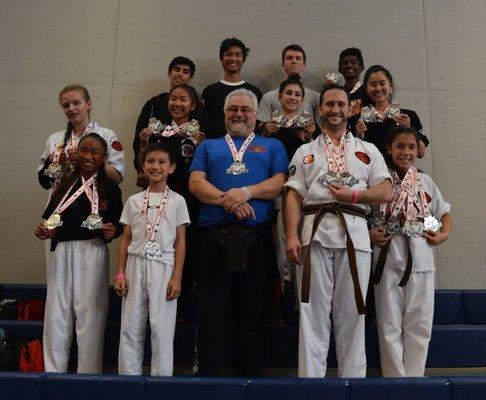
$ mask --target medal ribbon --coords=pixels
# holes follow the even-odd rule
[[[346,155],[349,145],[349,135],[346,131],[341,137],[339,146],[335,146],[330,138],[324,130],[324,149],[326,153],[328,161],[328,167],[329,171],[336,173],[343,174],[348,172],[347,166]]]
[[[86,188],[85,191],[86,194],[91,203],[91,210],[92,214],[98,214],[99,208],[99,198],[97,190],[96,182],[94,179],[92,186],[93,186],[93,190],[89,187]],[[83,185],[85,182],[85,180],[83,176],[82,179]]]
[[[171,125],[167,125],[164,130],[161,134],[164,137],[170,137],[175,135],[180,134],[180,129],[178,125],[177,125],[173,120]]]
[[[370,105],[371,110],[372,108],[373,113],[376,117],[377,122],[383,122],[385,119],[394,117],[395,115],[394,111],[392,111],[391,102],[381,114],[373,105]]]
[[[241,162],[243,159],[244,154],[247,148],[253,139],[254,139],[255,135],[256,134],[252,133],[246,138],[241,147],[239,151],[238,152],[231,136],[227,133],[225,136],[225,139],[229,147],[234,161],[237,162]]]
[[[355,85],[351,90],[349,93],[349,94],[353,94],[355,92],[360,88],[362,84],[361,81],[358,81]]]
[[[96,123],[94,122],[90,122],[81,135],[77,136],[72,133],[71,136],[69,147],[71,149],[73,149],[77,148],[78,142],[83,136],[91,132],[93,132],[98,131],[98,127]]]
[[[423,185],[421,180],[415,167],[411,166],[401,182],[396,171],[392,171],[393,183],[393,197],[390,203],[384,203],[379,207],[386,219],[396,219],[401,212],[407,221],[414,221],[420,217],[424,218],[430,215]]]
[[[70,206],[82,193],[86,191],[86,189],[94,183],[96,176],[96,174],[89,179],[83,183],[79,189],[68,199],[67,198],[77,181],[77,179],[73,184],[66,192],[66,193],[52,214],[60,214]],[[97,198],[97,193],[96,196]]]
[[[171,191],[167,185],[166,186],[160,201],[155,220],[153,226],[148,217],[148,209],[149,203],[150,189],[148,188],[145,193],[143,198],[142,207],[142,213],[145,217],[146,226],[147,234],[149,241],[156,242],[158,235],[160,231],[160,227],[163,219],[166,213],[166,210]]]

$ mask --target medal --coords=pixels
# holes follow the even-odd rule
[[[99,214],[95,213],[91,213],[86,220],[82,222],[81,226],[82,228],[86,228],[90,230],[102,229],[103,227],[102,219]]]
[[[331,171],[328,171],[323,175],[318,178],[318,182],[325,186],[331,186],[331,185],[339,182],[339,178],[338,178],[337,174]]]
[[[58,163],[56,162],[52,162],[44,172],[43,175],[47,176],[51,178],[55,179],[59,178],[62,174],[62,166]]]
[[[434,216],[428,215],[424,220],[424,230],[426,231],[437,232],[442,227],[442,223],[437,220]]]
[[[239,151],[237,151],[233,140],[229,134],[225,134],[225,139],[231,152],[234,162],[226,169],[226,174],[236,176],[242,174],[248,173],[250,169],[248,169],[243,161],[243,157],[246,150],[249,145],[256,135],[252,132],[245,140],[242,145]]]
[[[353,175],[348,172],[341,174],[340,179],[342,183],[343,186],[350,187],[354,186],[355,184],[359,183],[359,180],[354,177]]]
[[[401,115],[401,112],[400,107],[398,102],[392,102],[388,107],[385,113],[385,116],[389,118],[397,117]]]
[[[151,260],[160,259],[164,253],[157,241],[163,219],[165,215],[167,206],[171,192],[168,186],[166,185],[160,201],[154,223],[151,222],[148,217],[148,212],[150,191],[148,188],[144,195],[142,203],[142,213],[145,217],[146,230],[149,241],[145,244],[140,256]]]
[[[153,134],[156,136],[160,136],[162,131],[166,128],[166,125],[162,124],[161,121],[154,117],[153,117],[149,119],[148,128],[152,130]]]
[[[45,228],[46,228],[49,230],[50,230],[54,229],[62,225],[62,222],[60,214],[54,212],[44,224]]]
[[[331,81],[333,84],[337,84],[339,80],[343,77],[342,74],[341,74],[337,72],[330,72],[324,74],[324,79],[327,80]]]
[[[327,134],[324,133],[324,148],[328,161],[328,172],[319,178],[318,181],[325,186],[329,186],[333,184],[344,186],[349,188],[360,182],[348,171],[347,164],[346,155],[349,145],[349,136],[347,132],[344,132],[341,136],[340,142],[338,146],[335,146]]]
[[[312,118],[310,114],[306,111],[304,111],[302,115],[298,116],[296,121],[294,125],[298,128],[304,128],[307,124]]]
[[[140,256],[143,258],[148,258],[146,259],[153,260],[162,257],[163,253],[158,243],[154,241],[150,241],[146,243]]]
[[[247,166],[241,161],[235,161],[226,169],[226,174],[237,176],[237,175],[244,174],[249,172],[249,169],[245,167]]]
[[[389,220],[386,226],[387,232],[392,235],[402,233],[402,228],[400,222],[397,220],[391,220],[390,222]]]

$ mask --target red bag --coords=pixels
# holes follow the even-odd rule
[[[23,342],[20,352],[19,363],[19,367],[20,371],[25,372],[44,372],[44,366],[42,345],[40,340],[34,340],[30,341]]]
[[[28,321],[41,321],[44,319],[45,303],[43,300],[30,300],[21,300],[17,305],[17,320]]]

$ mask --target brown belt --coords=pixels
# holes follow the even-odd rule
[[[377,263],[372,278],[372,282],[375,284],[379,284],[383,271],[390,245],[391,239],[381,248]],[[410,277],[412,270],[413,260],[410,245],[409,237],[406,236],[408,251],[406,268],[404,273],[398,285],[398,286],[403,287],[406,285]]]
[[[346,222],[344,217],[344,213],[365,218],[367,214],[365,209],[350,205],[338,203],[325,203],[327,204],[305,206],[303,209],[305,215],[315,214],[310,241],[311,242],[320,223],[326,213],[332,213],[337,216],[345,229],[346,237],[346,247],[353,284],[356,304],[359,314],[365,314],[366,310],[360,286],[356,261],[356,257],[354,245],[351,237],[349,234]],[[309,302],[311,275],[311,269],[310,250],[308,249],[305,256],[302,281],[301,300],[304,304]]]

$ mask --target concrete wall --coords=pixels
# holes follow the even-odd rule
[[[397,98],[404,107],[417,110],[432,145],[420,166],[433,176],[444,195],[453,205],[455,225],[451,239],[438,249],[438,287],[443,288],[482,288],[486,279],[486,247],[482,236],[485,213],[481,204],[486,192],[483,173],[486,169],[485,113],[486,75],[486,33],[483,22],[486,4],[479,0],[334,0],[224,0],[84,0],[3,0],[0,4],[0,129],[4,153],[0,160],[1,209],[0,218],[4,239],[0,244],[0,282],[45,282],[43,245],[32,233],[45,204],[47,193],[37,184],[35,172],[45,141],[51,133],[63,129],[66,122],[57,100],[58,91],[68,83],[79,82],[89,87],[93,101],[93,119],[117,132],[126,150],[128,177],[122,185],[125,198],[136,191],[131,146],[136,119],[143,104],[149,97],[167,89],[166,69],[170,60],[177,55],[187,55],[198,64],[194,84],[199,91],[222,76],[217,50],[221,39],[236,35],[252,49],[244,68],[244,77],[265,91],[276,86],[281,81],[280,50],[289,43],[301,43],[308,53],[307,70],[303,78],[308,86],[318,89],[324,72],[335,71],[339,50],[354,45],[363,49],[366,66],[378,63],[388,66],[397,80]],[[114,242],[111,255],[117,254]]]

